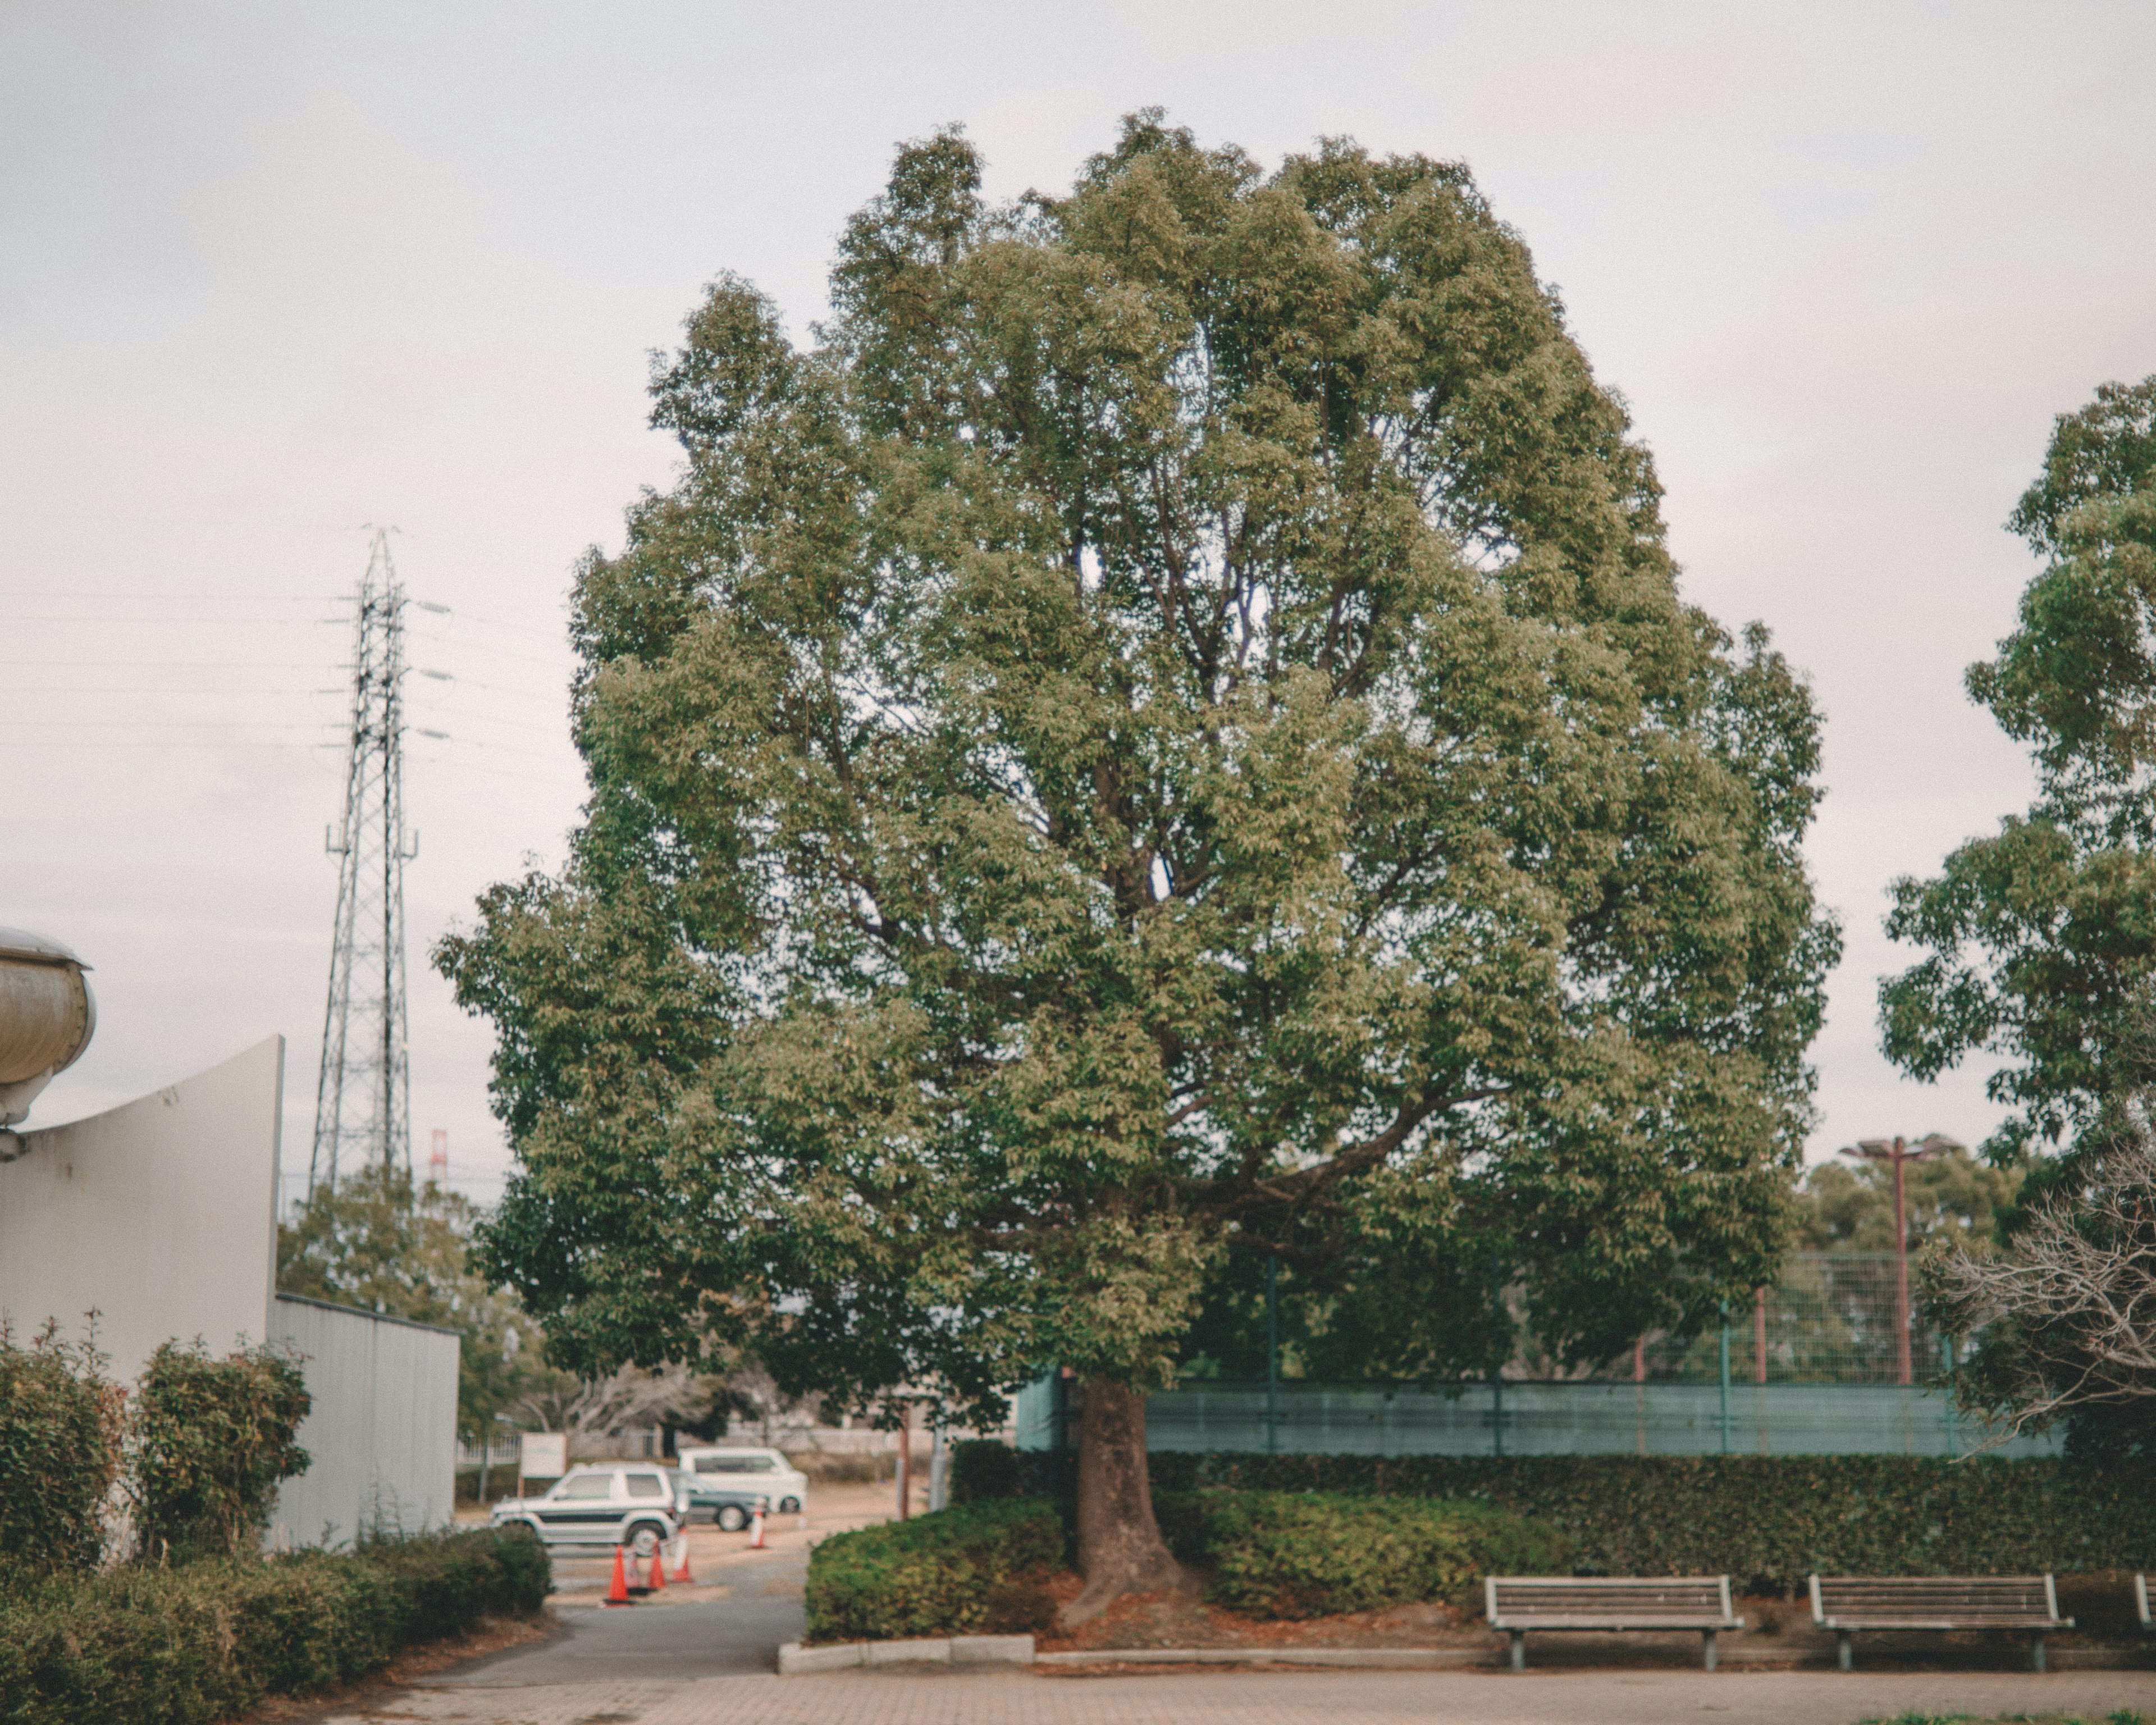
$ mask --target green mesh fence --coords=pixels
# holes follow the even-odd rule
[[[1438,1386],[1316,1383],[1291,1377],[1265,1382],[1196,1381],[1147,1399],[1147,1443],[1152,1450],[1393,1455],[1716,1454],[1968,1454],[1985,1444],[1985,1430],[1955,1410],[1947,1382],[1959,1347],[1908,1311],[1907,1379],[1903,1380],[1896,1261],[1892,1254],[1793,1254],[1779,1281],[1749,1302],[1733,1303],[1725,1322],[1692,1336],[1650,1334],[1634,1352],[1591,1373],[1556,1380],[1509,1372],[1502,1380]],[[1075,1439],[1076,1385],[1050,1376],[1022,1391],[1015,1411],[1019,1448],[1050,1448]],[[2007,1456],[2057,1454],[2056,1433],[1997,1446]]]

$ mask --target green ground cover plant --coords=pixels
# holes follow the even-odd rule
[[[2122,1707],[2101,1717],[2053,1713],[2038,1714],[2020,1713],[1981,1719],[1968,1714],[1942,1715],[1909,1712],[1890,1717],[1874,1716],[1861,1722],[1859,1725],[2147,1725],[2143,1714]]]
[[[301,1695],[367,1676],[410,1644],[467,1632],[485,1616],[527,1615],[540,1609],[552,1582],[546,1550],[525,1531],[488,1529],[368,1544],[350,1553],[305,1552],[274,1558],[209,1558],[179,1567],[132,1566],[92,1574],[0,1563],[0,1721],[19,1725],[208,1725],[277,1696]]]
[[[1150,1457],[1153,1488],[1165,1500],[1202,1486],[1489,1503],[1553,1527],[1568,1543],[1573,1569],[1611,1574],[1728,1573],[1741,1589],[1794,1594],[1810,1574],[2077,1573],[2148,1568],[2156,1560],[2156,1474],[2143,1467],[2097,1469],[2052,1459],[1964,1461],[1895,1456],[1690,1457],[1605,1455],[1489,1458],[1159,1453]],[[953,1495],[962,1501],[1010,1489],[1057,1501],[1068,1496],[1073,1475],[1070,1457],[1052,1452],[1017,1452],[962,1445],[954,1457]]]

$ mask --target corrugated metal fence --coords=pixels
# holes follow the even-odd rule
[[[369,1532],[408,1533],[445,1525],[453,1519],[459,1338],[455,1332],[281,1294],[272,1302],[271,1341],[290,1344],[301,1354],[312,1407],[296,1438],[311,1458],[308,1470],[280,1486],[270,1536],[272,1544],[338,1545]]]

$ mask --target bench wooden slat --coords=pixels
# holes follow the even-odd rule
[[[2020,1630],[2032,1634],[2032,1661],[2036,1670],[2045,1669],[2044,1638],[2051,1631],[2073,1628],[2074,1619],[2060,1617],[2051,1576],[1984,1577],[1824,1577],[1815,1574],[1809,1579],[1815,1623],[1837,1634],[1839,1665],[1845,1671],[1851,1669],[1851,1636],[1857,1630],[1950,1632],[1963,1630]]]
[[[2066,1627],[2066,1620],[2058,1618],[2053,1591],[2048,1577],[1814,1577],[1815,1618],[1825,1627]]]
[[[1486,1594],[1489,1619],[1493,1627],[1604,1629],[1663,1628],[1694,1630],[1737,1626],[1728,1599],[1727,1578],[1621,1578],[1501,1577],[1488,1579]]]
[[[1702,1634],[1706,1669],[1715,1669],[1715,1639],[1719,1631],[1743,1629],[1744,1621],[1732,1614],[1727,1577],[1486,1577],[1486,1615],[1491,1626],[1511,1635],[1512,1668],[1524,1669],[1525,1636],[1529,1630],[1687,1631]]]

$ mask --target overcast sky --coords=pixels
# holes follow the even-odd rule
[[[60,936],[94,965],[102,1019],[93,1050],[40,1101],[33,1125],[92,1112],[207,1066],[274,1030],[290,1038],[285,1158],[305,1176],[336,883],[321,834],[337,812],[345,628],[333,620],[366,563],[367,522],[395,524],[394,556],[413,593],[451,610],[414,617],[415,722],[453,739],[416,741],[408,763],[415,1158],[445,1129],[456,1184],[490,1199],[507,1160],[486,1106],[488,1030],[459,1016],[423,954],[490,880],[559,859],[583,788],[565,726],[564,591],[584,547],[619,546],[623,506],[674,472],[673,446],[644,425],[645,363],[718,270],[753,277],[806,332],[842,221],[880,186],[894,142],[957,120],[985,151],[993,194],[1056,187],[1142,104],[1271,162],[1327,133],[1466,162],[1562,295],[1601,378],[1622,390],[1658,460],[1687,593],[1733,628],[1759,618],[1812,679],[1827,716],[1826,805],[1810,855],[1849,947],[1816,1053],[1824,1117],[1813,1157],[1863,1134],[1989,1130],[1981,1066],[1923,1088],[1876,1053],[1876,979],[1903,961],[1879,931],[1887,886],[2026,802],[2026,763],[1962,693],[1962,670],[2006,630],[2030,562],[1999,525],[2036,467],[2053,414],[2156,365],[2156,8],[2118,5],[803,5],[15,4],[0,16],[0,921]]]

